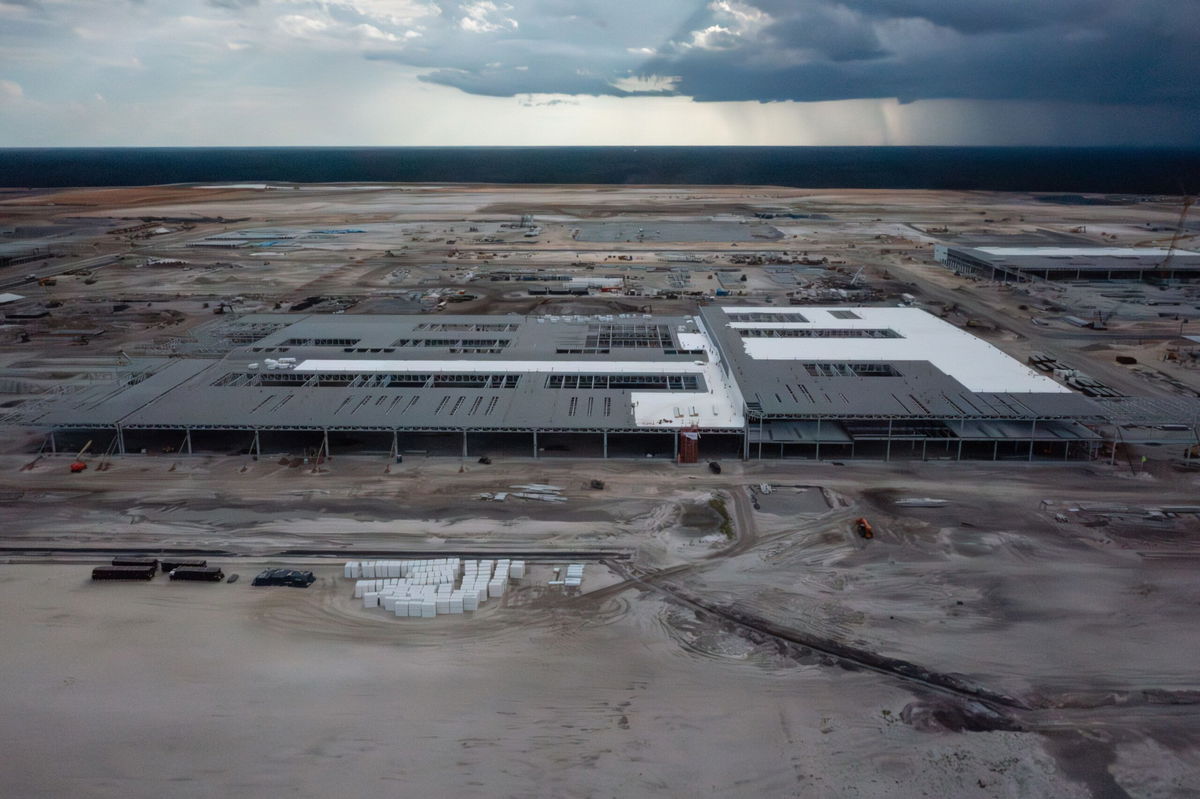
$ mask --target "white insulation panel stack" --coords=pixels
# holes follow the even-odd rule
[[[505,596],[510,579],[522,579],[525,574],[525,562],[506,559],[462,560],[456,558],[443,559],[362,561],[345,563],[344,578],[355,580],[354,597],[362,599],[364,608],[382,608],[398,617],[425,618],[448,614],[455,615],[479,610],[490,598],[499,598]]]

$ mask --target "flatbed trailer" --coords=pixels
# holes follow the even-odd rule
[[[191,559],[171,558],[173,559],[164,558],[161,562],[161,568],[163,572],[169,574],[178,568],[184,567],[191,568],[203,568],[207,566],[207,561],[204,559]]]

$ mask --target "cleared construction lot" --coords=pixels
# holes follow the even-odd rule
[[[1200,478],[1179,444],[1124,444],[1085,461],[922,462],[921,448],[897,447],[893,462],[740,461],[701,446],[701,464],[675,465],[665,458],[579,459],[573,451],[489,451],[492,461],[334,446],[332,460],[276,440],[255,458],[243,439],[188,455],[181,440],[121,455],[97,440],[81,473],[68,472],[81,443],[51,455],[42,430],[10,424],[0,427],[0,681],[0,742],[6,753],[5,796],[209,796],[222,794],[535,796],[1188,797],[1200,794],[1200,638],[1195,633],[1200,597]],[[37,244],[55,257],[0,271],[0,291],[17,293],[0,333],[0,419],[40,396],[133,380],[141,358],[220,357],[213,329],[243,313],[612,314],[697,314],[700,302],[869,306],[913,303],[1022,360],[1042,352],[1124,394],[1172,402],[1196,399],[1200,379],[1185,339],[1200,305],[1194,286],[994,285],[958,277],[932,261],[934,241],[980,238],[1165,247],[1180,210],[1170,197],[1099,206],[1046,203],[1033,196],[942,192],[814,192],[774,188],[407,186],[200,189],[177,186],[6,194],[0,219],[16,228],[47,227]],[[362,559],[453,555],[529,558],[530,574],[478,613],[421,619],[364,610],[341,564]],[[193,553],[241,578],[235,583],[91,583],[87,575],[114,553]],[[311,588],[253,588],[250,577],[268,566],[314,570]],[[581,592],[550,584],[555,565],[588,563]],[[507,496],[530,484],[561,486],[562,503]],[[591,279],[613,290],[554,297],[554,286]],[[1066,319],[1100,312],[1108,325],[1085,329]],[[875,538],[858,536],[856,519],[869,518]]]
[[[238,459],[198,458],[188,468],[167,472],[162,458],[130,458],[64,486],[58,468],[4,469],[6,544],[51,552],[57,547],[195,548],[243,579],[273,563],[314,568],[319,581],[308,590],[174,583],[90,584],[85,552],[13,553],[0,571],[5,684],[24,686],[0,699],[5,744],[22,765],[8,780],[23,793],[57,793],[85,783],[92,795],[211,794],[213,789],[370,792],[394,786],[477,795],[672,795],[686,782],[717,796],[822,791],[844,795],[1185,795],[1197,789],[1194,611],[1199,600],[1195,515],[1153,518],[1152,507],[1190,502],[1193,479],[1166,472],[1136,478],[1117,466],[990,468],[947,464],[786,468],[729,464],[720,477],[690,466],[515,461],[466,469],[436,458],[383,473],[377,459],[341,458],[319,475],[260,462],[241,472]],[[487,613],[422,621],[363,611],[337,559],[294,554],[304,552],[518,550],[625,553],[591,567],[581,595],[526,579]],[[517,476],[562,484],[567,503],[479,502],[475,496]],[[903,508],[894,502],[905,497],[945,498],[942,508]],[[851,529],[860,514],[872,519],[877,537],[863,541]],[[599,475],[604,491],[584,487]]]

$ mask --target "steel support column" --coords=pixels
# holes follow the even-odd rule
[[[538,452],[538,432],[535,428],[532,432],[533,434],[533,456],[536,460],[539,457]]]
[[[464,459],[468,457],[467,430],[463,428],[462,435],[462,456]]]
[[[820,461],[821,431],[822,419],[818,416],[817,423],[816,439],[815,460]]]
[[[673,461],[678,463],[679,455],[679,432],[674,432],[672,438],[673,436]]]
[[[52,430],[49,434],[49,445],[51,454],[57,454],[56,447],[55,433]]]
[[[255,428],[254,435],[253,445],[256,457],[261,457],[261,447],[260,430]]]
[[[325,457],[327,460],[331,459],[331,453],[329,447],[329,436],[328,429],[323,429],[323,448],[325,453]]]
[[[893,420],[889,418],[888,423],[888,435],[885,452],[885,462],[890,461],[890,453],[892,440]]]
[[[608,435],[607,431],[602,433],[603,449],[603,458],[608,459]]]
[[[392,450],[392,454],[393,458],[399,456],[398,443],[398,431],[394,429],[393,432]]]
[[[116,428],[116,435],[118,444],[119,454],[123,456],[126,455],[125,443],[121,426],[117,423]]]
[[[185,440],[187,451],[189,455],[193,454],[191,432],[191,428],[185,428]]]
[[[1034,450],[1034,440],[1036,433],[1036,417],[1031,424],[1031,438],[1029,448],[1028,460],[1031,462],[1033,460]]]
[[[927,448],[928,438],[923,439],[922,454],[922,462],[926,461]]]

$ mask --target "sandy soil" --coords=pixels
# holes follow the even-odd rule
[[[585,600],[551,610],[515,609],[458,624],[368,620],[354,610],[329,573],[308,591],[255,589],[247,585],[87,584],[79,566],[0,567],[1,629],[9,655],[0,661],[0,677],[11,687],[0,699],[0,734],[8,764],[2,779],[8,795],[183,796],[278,792],[294,795],[673,796],[685,792],[716,796],[811,795],[863,796],[1086,796],[1082,786],[1064,779],[1040,737],[1032,733],[928,734],[898,720],[911,696],[870,676],[785,660],[763,647],[709,633],[695,638],[685,617],[655,598],[614,597],[594,605]],[[1123,761],[1133,769],[1150,741]]]
[[[496,485],[494,473],[432,462],[403,476],[380,476],[372,458],[341,458],[333,470],[272,498],[273,478],[215,458],[198,474],[137,469],[140,491],[127,488],[133,459],[69,482],[58,468],[0,469],[8,545],[211,547],[260,555],[255,561],[223,561],[246,577],[268,562],[260,556],[288,548],[450,548],[624,549],[634,557],[619,569],[643,574],[570,600],[530,583],[478,618],[411,622],[362,611],[336,567],[317,565],[322,580],[309,591],[254,590],[244,580],[232,585],[92,585],[84,563],[56,565],[21,558],[0,570],[1,631],[14,654],[0,664],[5,683],[27,688],[5,694],[3,741],[17,760],[17,792],[58,793],[89,778],[98,795],[211,794],[213,788],[365,793],[402,781],[414,790],[513,796],[677,795],[682,784],[716,795],[1188,796],[1200,767],[1192,610],[1200,599],[1190,566],[1199,555],[1194,516],[1156,524],[1140,520],[1136,507],[1189,500],[1197,485],[1188,474],[1135,478],[1114,468],[862,464],[846,467],[730,463],[721,478],[695,469],[572,461],[554,463],[554,479],[570,486],[568,507],[488,504],[481,510],[454,500]],[[970,721],[974,701],[931,684],[819,653],[822,641],[836,641],[1012,698],[995,716]],[[503,464],[504,473],[546,479],[548,465],[519,460]],[[898,508],[899,496],[937,496],[951,501],[942,509]],[[736,527],[732,539],[721,535],[711,499],[723,500]],[[868,543],[851,534],[851,519],[866,513],[878,534]],[[576,487],[598,472],[608,481],[602,499]],[[1127,502],[1133,515],[1104,516],[1097,507]],[[788,640],[760,632],[763,623],[787,630]],[[971,487],[981,481],[994,486],[985,499]]]

